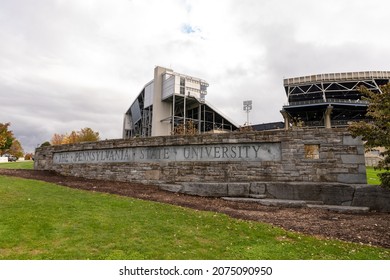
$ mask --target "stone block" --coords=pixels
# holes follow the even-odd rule
[[[365,159],[364,155],[353,155],[343,154],[345,155],[341,155],[341,157],[342,163],[347,164],[363,164],[365,163]]]
[[[355,191],[354,187],[350,185],[336,184],[324,184],[321,186],[320,197],[319,197],[325,204],[334,205],[349,205],[353,198],[354,191]]]
[[[365,149],[363,145],[362,146],[358,146],[357,149],[357,154],[360,155],[364,155],[365,153]]]
[[[160,170],[146,170],[145,173],[145,179],[148,180],[159,180],[160,178]]]
[[[287,183],[280,183],[274,182],[276,183],[267,183],[266,186],[266,191],[268,195],[276,199],[296,199],[294,187],[291,184]]]
[[[289,207],[294,208],[304,207],[307,205],[306,201],[299,200],[295,200],[277,199],[260,199],[259,198],[258,203],[265,206],[285,207]]]
[[[257,203],[262,199],[256,198],[239,197],[220,197],[224,200],[229,201],[240,202],[249,203],[247,202],[252,203]]]
[[[287,182],[283,183],[271,183],[267,184],[267,193],[271,196],[277,199],[299,200],[312,201],[322,201],[327,204],[340,205],[343,203],[348,203],[352,201],[354,190],[352,186],[330,183],[309,183],[301,182],[303,183],[292,182],[290,183]]]
[[[165,190],[171,192],[176,192],[174,193],[181,192],[182,192],[183,187],[181,185],[175,184],[160,184],[159,187],[160,189]]]
[[[183,193],[188,194],[202,196],[219,197],[224,196],[228,196],[227,185],[226,183],[182,183],[183,188],[182,191]]]
[[[371,209],[368,207],[356,207],[350,206],[330,205],[315,205],[310,204],[306,205],[310,208],[313,208],[327,210],[342,213],[346,213],[357,214],[366,213]]]
[[[361,164],[360,166],[359,164],[358,172],[362,174],[366,174],[366,165],[365,164]]]
[[[371,208],[369,209],[383,212],[390,212],[390,190],[385,189],[379,186],[364,185],[366,186],[360,186],[356,187],[356,189],[352,203],[352,206],[366,206]]]
[[[338,174],[337,177],[337,181],[341,183],[356,184],[366,184],[367,182],[366,174],[365,173],[355,174],[351,174],[348,173],[344,174]]]
[[[249,193],[251,195],[261,195],[265,194],[266,190],[266,184],[264,183],[257,182],[253,182],[250,184],[250,188]]]
[[[283,169],[286,171],[293,171],[297,170],[297,169],[296,165],[292,164],[284,164]]]
[[[357,137],[355,138],[349,135],[345,135],[344,137],[343,135],[343,145],[351,146],[354,145],[356,146],[363,145],[361,138],[362,137]]]
[[[229,138],[227,139],[222,139],[222,142],[225,143],[238,143],[238,139],[233,139]]]
[[[323,159],[329,160],[330,159],[334,159],[335,157],[334,152],[330,151],[326,151],[324,152],[320,152],[320,158]]]
[[[250,183],[228,183],[227,186],[228,197],[229,196],[244,197],[248,197],[249,195]]]

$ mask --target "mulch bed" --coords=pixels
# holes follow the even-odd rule
[[[382,213],[372,212],[364,214],[346,214],[317,209],[299,208],[269,207],[251,203],[225,201],[219,198],[210,198],[173,193],[161,190],[157,186],[126,182],[105,181],[63,176],[53,172],[32,170],[20,170],[0,169],[0,175],[4,175],[45,181],[73,188],[99,192],[103,192],[176,205],[193,209],[223,213],[235,218],[262,222],[281,227],[287,230],[313,235],[323,238],[333,238],[341,240],[390,248],[390,213]]]

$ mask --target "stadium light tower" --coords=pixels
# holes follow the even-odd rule
[[[244,101],[243,104],[243,110],[246,111],[247,115],[247,121],[246,125],[249,126],[249,113],[252,109],[252,100],[246,100],[248,101]]]

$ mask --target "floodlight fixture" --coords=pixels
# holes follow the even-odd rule
[[[252,100],[246,100],[248,101],[243,101],[243,110],[246,111],[247,115],[247,121],[246,125],[249,126],[249,113],[252,109]]]

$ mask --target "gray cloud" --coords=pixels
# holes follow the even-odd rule
[[[389,3],[382,1],[345,0],[313,1],[306,0],[284,1],[225,0],[223,5],[218,1],[197,0],[97,1],[57,1],[45,0],[34,2],[24,0],[0,1],[0,92],[0,122],[12,122],[11,128],[22,143],[26,151],[31,151],[39,144],[50,139],[54,133],[65,133],[85,127],[90,127],[100,132],[103,139],[121,137],[122,119],[123,114],[145,84],[153,78],[153,68],[158,65],[172,68],[177,71],[205,79],[210,83],[208,100],[240,125],[247,119],[242,107],[242,100],[253,100],[252,123],[259,123],[282,120],[279,111],[286,99],[283,87],[283,77],[289,77],[331,72],[378,70],[389,70],[390,37],[386,36],[390,20],[386,13]]]

